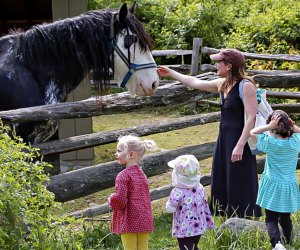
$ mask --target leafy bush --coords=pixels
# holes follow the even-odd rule
[[[78,221],[70,219],[64,219],[56,217],[51,214],[51,208],[59,205],[54,202],[54,194],[48,191],[45,185],[49,180],[49,176],[44,173],[44,168],[50,166],[41,160],[38,150],[27,145],[8,128],[3,126],[0,120],[0,162],[1,166],[0,177],[0,183],[1,187],[0,192],[0,243],[1,249],[82,249],[79,244],[81,236],[78,232]]]

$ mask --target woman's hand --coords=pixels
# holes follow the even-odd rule
[[[193,76],[187,75],[182,74],[176,71],[164,66],[158,66],[157,69],[158,74],[162,77],[170,77],[181,82],[181,83],[185,85],[193,88],[196,89],[209,92],[218,92],[218,87],[224,80],[225,79],[219,78],[212,80],[201,80]]]
[[[237,162],[242,160],[243,152],[243,147],[242,147],[238,145],[236,145],[232,152],[231,159],[232,162]]]
[[[162,66],[158,66],[157,68],[158,74],[162,77],[168,77],[172,76],[170,74],[170,69],[166,67]]]

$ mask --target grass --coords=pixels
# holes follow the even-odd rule
[[[189,107],[185,106],[181,108],[159,108],[137,111],[133,113],[128,113],[113,115],[102,116],[93,118],[94,132],[118,129],[135,126],[146,123],[165,120],[176,117],[181,114],[181,109],[185,112],[190,111]],[[257,230],[236,235],[229,231],[224,231],[219,235],[217,235],[217,230],[208,230],[202,237],[199,245],[200,249],[208,249],[212,250],[219,249],[245,250],[254,249],[270,249],[269,239],[264,234]],[[166,150],[209,142],[215,141],[217,137],[219,122],[216,123],[206,124],[160,134],[156,134],[144,137],[155,140],[160,150]],[[172,215],[165,213],[165,203],[167,198],[163,198],[152,202],[152,207],[154,216],[155,230],[151,235],[149,250],[174,250],[179,248],[176,239],[171,237]],[[86,235],[86,240],[92,248],[85,249],[122,249],[119,235],[110,235],[109,228],[109,222],[105,221],[98,222],[97,218],[110,217],[111,213],[106,215],[94,218],[96,221],[90,221],[85,223],[83,229]],[[90,206],[107,202],[107,197],[114,191],[114,187],[82,198],[64,203],[62,209],[59,213],[69,212],[81,209]],[[96,164],[114,160],[114,155],[116,147],[116,143],[106,144],[95,148],[95,153],[96,157],[94,163]],[[165,185],[171,184],[170,173],[166,173],[159,176],[149,178],[150,189],[156,188]],[[200,162],[202,175],[211,173],[211,158]],[[300,228],[300,212],[294,215],[293,214],[294,228]],[[218,228],[223,221],[216,217],[214,222]],[[300,249],[300,242],[297,241],[294,245],[295,249]],[[206,187],[207,194],[210,194],[210,187]],[[262,217],[261,221],[265,220]]]
[[[200,238],[199,248],[203,250],[262,250],[271,249],[268,236],[266,233],[255,229],[237,234],[226,229],[219,232],[217,228],[216,230],[209,230]],[[156,214],[154,220],[155,230],[151,235],[149,245],[149,250],[177,250],[178,248],[177,240],[171,237],[172,215],[161,211],[160,213]],[[99,223],[94,223],[89,225],[89,230],[87,234],[90,243],[94,241],[97,242],[93,247],[87,249],[114,250],[119,250],[123,249],[121,245],[120,236],[110,234],[109,229],[109,222],[101,222]],[[299,228],[300,213],[292,215],[293,224],[295,228]],[[287,245],[286,246],[286,250],[291,250],[300,249],[300,242],[298,240],[294,242],[292,247]],[[224,220],[217,217],[215,219],[215,223],[218,228]]]

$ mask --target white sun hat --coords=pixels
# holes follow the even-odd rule
[[[173,160],[168,162],[168,166],[172,168],[173,168],[172,175],[172,183],[174,187],[191,188],[197,186],[195,185],[199,185],[201,176],[200,171],[200,166],[198,161],[194,155],[182,155],[177,157],[177,158]]]

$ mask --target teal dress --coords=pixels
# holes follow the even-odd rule
[[[288,213],[295,212],[300,209],[300,195],[298,182],[296,176],[296,169],[298,157],[300,150],[300,133],[295,133],[289,138],[284,140],[275,138],[275,137],[264,134],[259,134],[257,137],[257,145],[258,149],[266,153],[266,159],[264,171],[261,178],[259,188],[257,200],[257,204],[264,208],[275,212]]]

